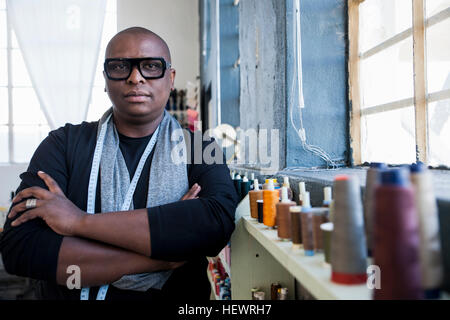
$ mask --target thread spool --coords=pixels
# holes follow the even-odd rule
[[[328,210],[325,208],[312,208],[312,223],[313,239],[314,251],[317,252],[322,252],[323,250],[323,238],[322,231],[320,227],[320,226],[328,221],[327,214],[328,216]]]
[[[254,293],[255,300],[265,300],[265,293],[263,291],[259,291]]]
[[[282,198],[281,202],[277,203],[276,208],[277,231],[278,237],[282,240],[286,241],[291,239],[291,215],[289,209],[292,206],[296,205],[296,203],[288,199],[288,192],[286,187],[281,187],[282,194]]]
[[[367,170],[366,177],[366,185],[364,195],[364,220],[365,230],[367,242],[368,252],[369,256],[371,256],[373,248],[373,228],[374,202],[375,190],[381,182],[381,174],[383,170],[387,168],[384,163],[379,163],[375,162],[370,164],[370,168]]]
[[[328,219],[329,222],[333,222],[334,214],[334,200],[332,200],[329,206]]]
[[[250,182],[249,182],[247,177],[245,175],[243,179],[242,178],[240,194],[241,194],[241,200],[245,198],[245,196],[249,193],[250,189]]]
[[[263,208],[263,223],[268,227],[275,227],[276,223],[276,205],[279,201],[279,194],[278,190],[274,190],[273,180],[268,180],[268,188],[265,190],[263,190],[263,199],[264,203]]]
[[[287,300],[288,292],[288,288],[279,288],[278,291],[278,300]]]
[[[367,264],[367,254],[363,218],[363,212],[360,194],[360,187],[357,179],[351,176],[343,175],[335,177],[333,188],[334,192],[334,230],[332,234],[331,260],[332,270],[331,280],[337,283],[344,284],[356,284],[365,283],[367,278],[366,270]]]
[[[291,187],[290,189],[289,177],[283,177],[283,183],[282,187],[286,187],[287,189],[288,194],[287,195],[288,199],[291,200],[293,199],[293,193]],[[282,198],[281,189],[280,187],[280,196],[279,194],[280,199]]]
[[[303,195],[303,205],[301,211],[301,226],[302,240],[305,256],[313,256],[314,254],[313,232],[312,227],[312,213],[310,203],[310,193],[306,191]]]
[[[250,190],[254,190],[254,183],[255,177],[254,173],[251,173],[249,181],[250,181]]]
[[[281,289],[281,285],[278,283],[272,283],[271,286],[271,300],[278,300],[278,290]]]
[[[420,239],[419,250],[419,255],[421,271],[422,284],[425,294],[425,298],[430,299],[438,299],[440,294],[439,288],[442,286],[443,278],[443,272],[439,228],[438,211],[436,199],[434,195],[432,178],[424,163],[417,163],[410,166],[411,176],[411,181],[414,187],[415,201],[419,225],[419,235]]]
[[[254,190],[249,191],[249,197],[250,205],[251,217],[255,219],[258,219],[258,211],[257,200],[262,200],[263,198],[263,191],[259,189],[259,184],[257,179],[255,179],[254,182]]]
[[[257,300],[255,296],[255,293],[259,291],[261,289],[257,288],[252,288],[251,290],[251,294],[252,300]]]
[[[328,223],[321,224],[320,228],[322,232],[323,245],[324,257],[324,262],[327,264],[331,264],[331,247],[332,245],[331,240],[334,227],[332,222],[326,222]]]
[[[291,235],[293,246],[294,249],[298,249],[301,248],[302,241],[301,226],[301,206],[292,206],[288,209],[290,210],[291,218]]]
[[[375,190],[374,240],[374,262],[382,270],[381,281],[381,288],[374,291],[374,299],[421,299],[423,295],[421,286],[419,252],[419,230],[413,190],[409,180],[409,172],[403,168],[385,170],[382,174],[381,184]]]
[[[263,223],[264,219],[263,220],[264,214],[264,209],[263,211],[264,205],[263,200],[257,200],[257,207],[258,217],[258,221],[259,223]]]
[[[332,188],[330,187],[324,187],[323,191],[324,193],[323,207],[329,208],[328,207],[330,206],[332,199]]]
[[[236,191],[238,195],[238,199],[241,199],[241,186],[242,180],[240,175],[238,175],[240,174],[236,175],[234,180],[233,181],[235,188]]]
[[[306,191],[306,187],[305,182],[301,181],[300,183],[299,181],[299,206],[302,206],[303,204],[303,195]]]
[[[278,184],[277,179],[266,179],[264,184],[263,185],[262,190],[266,190],[270,187],[269,186],[270,181],[272,181],[274,188],[275,189],[279,189],[280,187],[279,182]]]

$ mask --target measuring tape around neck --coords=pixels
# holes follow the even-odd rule
[[[108,124],[112,115],[109,115],[105,122],[102,125],[95,149],[88,188],[87,214],[95,214],[95,198],[101,157]],[[142,155],[126,194],[124,201],[121,207],[121,211],[128,211],[130,207],[136,187],[146,161],[153,149],[156,143],[160,127],[158,126]],[[109,285],[102,285],[99,289],[96,300],[105,300]],[[89,300],[89,287],[81,288],[80,300]]]

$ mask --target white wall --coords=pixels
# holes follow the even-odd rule
[[[175,83],[175,87],[179,89],[185,89],[187,81],[195,82],[197,76],[199,76],[199,53],[200,49],[199,36],[199,17],[198,0],[117,0],[117,9],[118,31],[134,26],[139,26],[147,28],[161,36],[167,43],[171,51],[172,60],[172,64],[177,71]]]

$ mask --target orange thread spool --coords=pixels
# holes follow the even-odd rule
[[[259,189],[258,179],[254,179],[254,190],[249,191],[249,197],[250,205],[251,217],[255,219],[259,219],[258,218],[257,200],[263,200],[263,191]]]
[[[263,199],[264,203],[263,208],[263,224],[269,227],[274,227],[276,224],[276,205],[279,201],[279,191],[274,189],[274,185],[273,180],[268,180],[268,188],[265,190],[263,190]]]

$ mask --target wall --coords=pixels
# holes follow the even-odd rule
[[[178,89],[185,89],[187,81],[194,82],[199,75],[199,54],[200,50],[199,35],[199,21],[198,0],[117,0],[117,15],[118,31],[134,26],[141,26],[150,29],[162,37],[168,44],[171,51],[172,59],[172,64],[177,71],[175,85]]]
[[[294,81],[296,59],[294,43],[294,29],[293,0],[242,0],[239,4],[241,18],[239,28],[240,33],[239,44],[241,65],[240,114],[240,125],[242,129],[279,129],[279,169],[286,167],[326,167],[327,163],[317,156],[305,151],[295,130],[291,123],[291,111],[295,125],[300,128],[299,115],[296,107],[298,103],[297,87]],[[348,161],[348,107],[347,64],[347,9],[345,0],[300,0],[303,87],[305,106],[302,110],[307,143],[321,148],[339,165],[346,165]],[[246,166],[257,168],[260,164]]]
[[[241,67],[240,80],[241,84],[240,95],[240,125],[242,130],[254,129],[258,132],[262,129],[279,129],[279,142],[277,147],[279,155],[279,168],[285,167],[285,154],[286,108],[285,104],[286,98],[286,83],[285,79],[286,61],[286,36],[285,1],[273,0],[244,0],[239,3],[240,8],[239,44]],[[268,150],[273,146],[269,145]]]
[[[0,186],[0,206],[5,206],[9,203],[10,197],[10,192],[16,190],[20,183],[19,175],[23,172],[27,170],[28,164],[16,164],[14,165],[0,165],[0,177],[1,181]]]
[[[239,112],[240,102],[240,67],[238,63],[239,55],[239,6],[234,5],[234,0],[199,0],[200,21],[201,29],[201,51],[202,53],[200,62],[203,103],[203,114],[207,115],[204,120],[208,123],[204,126],[204,130],[217,126],[219,122],[229,124],[234,127],[238,127],[240,123],[240,116]],[[211,105],[207,105],[207,98],[211,98]],[[206,94],[207,89],[211,90],[210,94]],[[220,39],[220,45],[218,45],[218,39]]]
[[[347,6],[345,0],[300,0],[302,67],[303,93],[305,106],[302,110],[303,122],[306,133],[306,143],[322,148],[338,165],[348,165],[348,108],[347,49],[348,44],[347,33]],[[302,148],[300,140],[291,123],[289,116],[292,107],[292,114],[297,128],[299,128],[299,114],[295,106],[298,102],[297,90],[292,91],[292,83],[295,60],[294,54],[288,54],[287,61],[287,107],[289,111],[287,125],[287,166],[318,167],[325,167],[327,162]],[[287,0],[287,52],[294,52],[293,41],[293,0]]]

